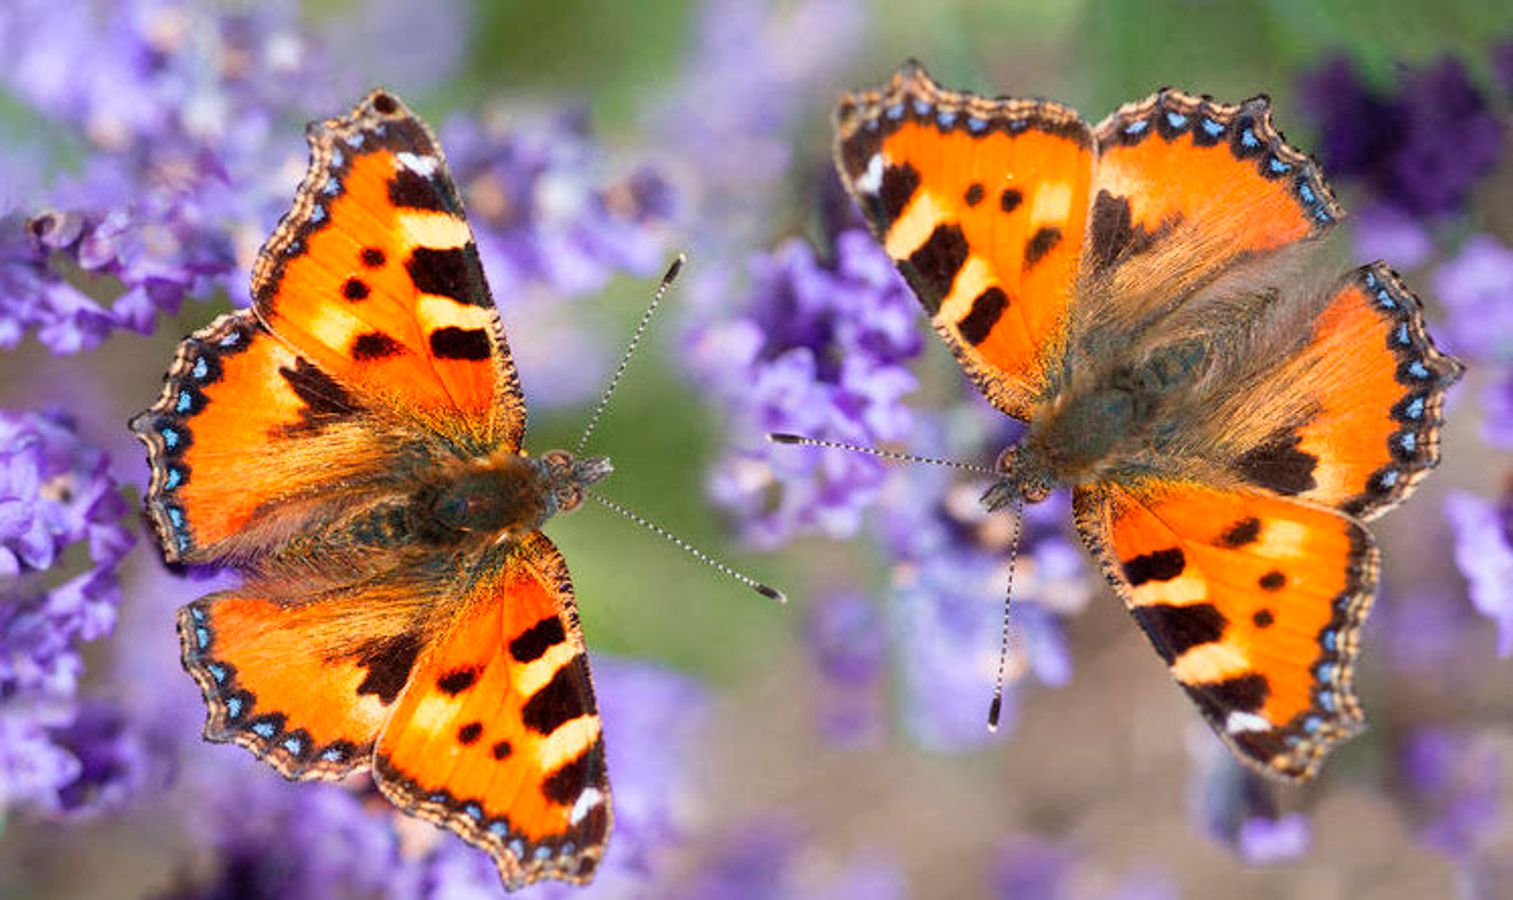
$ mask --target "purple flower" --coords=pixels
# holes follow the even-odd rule
[[[1366,262],[1389,260],[1393,266],[1401,270],[1412,269],[1425,263],[1434,252],[1433,240],[1420,221],[1397,206],[1385,203],[1375,203],[1354,214],[1354,251],[1357,259]]]
[[[361,896],[407,898],[494,897],[501,892],[497,870],[488,856],[450,835],[394,811],[364,775],[338,785],[289,784],[238,749],[197,746],[185,750],[197,818],[192,833],[209,844],[217,862],[208,877],[182,878],[173,898]],[[603,864],[596,873],[595,888],[610,894],[633,893],[665,875],[665,849],[682,841],[698,802],[688,775],[695,769],[689,760],[707,720],[707,698],[703,688],[689,679],[645,664],[599,659],[595,661],[597,691],[605,723],[615,803],[615,829]],[[534,896],[577,897],[576,887],[545,883],[533,889]]]
[[[802,531],[817,531],[835,537],[851,535],[860,525],[862,512],[876,497],[887,471],[878,460],[858,454],[768,444],[766,432],[791,432],[813,437],[871,445],[901,440],[908,432],[912,416],[901,400],[917,383],[905,364],[922,350],[915,302],[882,250],[864,231],[845,231],[837,237],[832,258],[822,261],[808,244],[794,239],[752,262],[752,287],[738,318],[696,327],[688,337],[691,366],[729,412],[736,447],[717,467],[711,486],[715,500],[738,517],[745,538],[762,547],[775,547]]]
[[[806,841],[803,825],[791,820],[775,818],[744,823],[734,832],[725,836],[690,876],[672,890],[658,894],[682,900],[757,900],[801,897],[819,900],[901,900],[907,895],[906,884],[897,864],[879,851],[861,851],[848,861],[818,858],[818,848]]]
[[[1103,900],[1175,900],[1181,894],[1165,873],[1153,867],[1135,867],[1117,876],[1101,871],[1072,843],[1035,836],[1019,836],[1002,843],[991,866],[989,879],[992,895],[1009,900],[1034,897],[1049,900],[1069,900],[1073,898],[1099,898]]]
[[[622,334],[607,335],[585,328],[579,311],[561,301],[601,291],[616,274],[651,275],[667,263],[668,222],[675,216],[676,198],[661,172],[645,164],[627,165],[610,157],[591,137],[585,116],[577,112],[516,120],[499,115],[485,116],[481,122],[454,116],[440,132],[454,177],[462,190],[484,265],[509,332],[529,336],[511,341],[532,405],[550,407],[582,403],[601,387]]]
[[[1513,99],[1513,39],[1505,39],[1495,45],[1492,52],[1492,66],[1495,77],[1504,94],[1504,99]]]
[[[1368,180],[1379,197],[1416,215],[1440,215],[1463,207],[1473,185],[1498,164],[1504,144],[1503,127],[1459,60],[1448,57],[1425,69],[1403,69],[1395,95],[1384,97],[1373,93],[1364,83],[1353,63],[1343,58],[1333,59],[1305,78],[1302,87],[1304,107],[1321,133],[1320,149],[1327,171],[1334,177],[1356,176]]]
[[[1496,737],[1428,728],[1412,734],[1397,759],[1411,819],[1417,822],[1418,837],[1426,844],[1461,860],[1475,859],[1500,830],[1505,814],[1504,779],[1502,772],[1502,757]]]
[[[1513,367],[1513,251],[1491,234],[1478,234],[1467,240],[1457,255],[1437,268],[1431,279],[1434,291],[1450,312],[1445,329],[1447,349],[1458,355],[1474,361]]]
[[[891,483],[880,504],[880,537],[894,564],[887,600],[891,638],[899,668],[904,722],[912,738],[934,749],[966,749],[994,739],[985,724],[999,658],[1013,521],[1011,512],[988,514],[978,500],[990,482],[980,479],[962,480],[949,470],[921,465],[906,469]],[[1026,508],[1015,573],[1005,700],[999,733],[1008,732],[1014,719],[1014,686],[1028,676],[1055,687],[1071,680],[1071,662],[1060,627],[1060,617],[1081,611],[1093,588],[1083,558],[1066,537],[1070,516],[1066,495],[1057,493],[1047,502]],[[925,451],[970,459],[992,455],[975,424],[980,408],[974,405],[955,418],[960,434],[926,441]],[[942,431],[932,419],[919,431],[927,438]]]
[[[1189,754],[1192,760],[1193,775],[1189,788],[1189,809],[1196,826],[1215,840],[1228,846],[1250,864],[1261,865],[1290,861],[1305,855],[1309,849],[1311,830],[1309,820],[1300,813],[1284,811],[1280,806],[1278,785],[1237,761],[1229,750],[1205,727],[1194,725],[1189,734]]]
[[[1498,631],[1497,652],[1500,657],[1513,656],[1513,494],[1506,494],[1496,503],[1470,493],[1457,490],[1446,499],[1445,512],[1455,534],[1455,560],[1468,584],[1470,598],[1476,610],[1496,623]]]
[[[13,806],[53,814],[83,811],[118,782],[101,767],[107,719],[93,711],[82,715],[77,704],[78,681],[83,668],[77,645],[103,637],[113,629],[120,597],[116,568],[133,541],[120,522],[126,509],[103,453],[81,443],[71,422],[60,414],[17,414],[0,411],[0,734],[0,815]]]
[[[858,747],[874,744],[881,736],[886,717],[884,692],[887,660],[887,633],[878,607],[863,596],[847,593],[823,599],[810,610],[805,629],[810,655],[821,677],[821,693],[818,698],[821,733],[835,746]]]

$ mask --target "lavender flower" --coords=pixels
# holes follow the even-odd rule
[[[885,693],[887,635],[878,607],[864,597],[848,593],[825,598],[810,611],[805,628],[811,656],[821,677],[819,730],[834,746],[859,747],[874,744],[881,736],[885,721]]]
[[[1416,821],[1420,839],[1430,846],[1459,859],[1470,860],[1478,856],[1497,834],[1505,818],[1504,778],[1502,772],[1502,756],[1495,737],[1448,731],[1441,729],[1424,729],[1410,736],[1397,761],[1411,818]]]
[[[1019,836],[1004,842],[999,849],[991,867],[990,886],[993,896],[1011,900],[1030,897],[1057,900],[1065,898],[1100,898],[1104,900],[1175,900],[1180,894],[1166,874],[1155,868],[1134,868],[1117,877],[1098,871],[1072,843],[1032,836]]]
[[[107,723],[92,710],[82,718],[76,701],[82,665],[77,644],[98,639],[112,631],[120,598],[116,569],[132,540],[120,523],[125,508],[103,454],[81,443],[71,422],[60,414],[17,414],[0,411],[0,737],[0,814],[13,807],[54,814],[84,810],[116,780],[103,772],[100,742]],[[83,566],[71,561],[75,553],[88,559]]]
[[[1311,827],[1308,819],[1299,812],[1286,812],[1280,807],[1278,786],[1237,761],[1226,747],[1205,727],[1195,725],[1189,733],[1188,746],[1194,769],[1189,789],[1189,809],[1196,826],[1215,840],[1230,847],[1249,863],[1258,865],[1282,862],[1299,858],[1307,852],[1311,838]]]
[[[339,896],[412,898],[494,897],[500,893],[498,872],[487,855],[424,823],[406,817],[391,808],[364,776],[339,785],[290,784],[237,749],[197,747],[193,752],[190,785],[198,811],[194,833],[209,842],[218,863],[208,878],[184,878],[171,896],[184,899],[238,896],[291,898]],[[688,761],[708,715],[705,692],[697,683],[648,665],[599,658],[595,664],[599,700],[609,742],[616,820],[613,838],[595,879],[596,889],[612,895],[633,893],[665,874],[664,849],[682,840],[697,802],[687,778],[694,767]],[[545,883],[533,889],[533,895],[566,898],[578,895],[575,887]]]
[[[821,260],[809,245],[794,239],[752,263],[752,288],[739,318],[694,328],[688,341],[692,367],[730,414],[736,447],[717,467],[711,485],[715,500],[738,517],[744,536],[759,547],[775,547],[801,531],[814,530],[836,538],[851,535],[860,526],[862,510],[876,498],[886,472],[878,460],[855,454],[767,444],[766,432],[793,432],[814,437],[871,445],[900,440],[907,434],[912,415],[900,401],[917,383],[905,364],[922,350],[914,300],[877,243],[862,231],[845,231],[837,237],[832,259]]]
[[[997,668],[1013,521],[1011,513],[987,514],[978,501],[987,481],[957,482],[949,470],[917,465],[890,486],[880,505],[881,539],[894,564],[887,604],[894,654],[899,661],[904,721],[912,738],[933,749],[965,749],[993,740],[985,722]],[[1072,667],[1058,619],[1081,610],[1092,593],[1084,562],[1065,536],[1070,512],[1065,494],[1056,494],[1050,501],[1026,508],[1015,574],[1006,693],[999,734],[1007,733],[1013,721],[1015,685],[1029,675],[1050,687],[1067,683]],[[951,449],[985,446],[972,415],[957,416],[961,434],[954,440],[925,441],[926,452],[970,458],[983,453],[950,453]],[[920,430],[927,436],[942,432],[935,422]]]
[[[681,900],[753,900],[797,897],[842,900],[902,900],[907,894],[904,876],[893,861],[878,851],[863,851],[847,862],[825,859],[815,866],[814,849],[805,842],[805,831],[800,822],[776,818],[743,823],[737,831],[724,837],[690,877],[664,895]]]
[[[1304,107],[1321,133],[1320,147],[1326,169],[1335,177],[1358,176],[1368,181],[1381,198],[1417,215],[1438,215],[1463,207],[1473,185],[1497,165],[1504,143],[1503,127],[1459,60],[1447,57],[1429,68],[1403,70],[1395,96],[1381,97],[1366,87],[1353,63],[1340,57],[1330,61],[1303,80]]]
[[[1450,315],[1445,327],[1446,343],[1451,352],[1476,362],[1513,367],[1513,273],[1513,251],[1491,234],[1478,234],[1465,241],[1458,254],[1435,270],[1431,282],[1437,296],[1447,307]]]
[[[1446,499],[1445,510],[1455,535],[1455,560],[1469,586],[1470,597],[1476,610],[1495,622],[1498,630],[1497,651],[1500,657],[1513,656],[1513,495],[1506,494],[1496,503],[1467,492],[1456,491]]]

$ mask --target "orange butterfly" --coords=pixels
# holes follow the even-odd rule
[[[1363,725],[1352,682],[1359,630],[1374,595],[1379,555],[1364,522],[1397,505],[1436,462],[1442,394],[1463,372],[1458,361],[1438,353],[1425,330],[1419,301],[1383,263],[1364,266],[1326,284],[1308,281],[1295,265],[1304,244],[1324,234],[1343,214],[1313,161],[1283,142],[1264,96],[1234,106],[1170,90],[1122,107],[1094,128],[1070,108],[1042,100],[988,99],[942,89],[916,64],[907,64],[882,90],[843,97],[836,116],[835,160],[842,179],[965,371],[994,406],[1029,425],[1025,438],[999,458],[1000,479],[983,498],[990,508],[1041,500],[1057,485],[1073,488],[1076,527],[1107,577],[1203,715],[1241,760],[1272,776],[1306,780],[1329,750]]]
[[[586,883],[602,857],[612,818],[601,727],[568,573],[560,551],[538,530],[551,515],[578,507],[586,486],[610,474],[608,461],[555,451],[531,458],[521,448],[526,416],[516,372],[456,188],[432,132],[392,95],[375,90],[349,116],[310,126],[311,164],[291,209],[263,250],[253,275],[253,307],[221,317],[180,344],[159,401],[130,424],[147,447],[153,475],[146,505],[168,561],[235,566],[245,574],[243,587],[202,598],[181,611],[178,624],[184,666],[200,685],[209,708],[206,739],[241,744],[290,779],[336,779],[370,767],[381,791],[400,809],[444,826],[490,853],[511,889],[545,877]]]

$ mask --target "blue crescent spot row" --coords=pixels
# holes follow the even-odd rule
[[[1232,155],[1237,159],[1260,158],[1258,170],[1263,177],[1273,180],[1291,176],[1293,191],[1300,204],[1320,226],[1332,225],[1336,219],[1329,209],[1329,195],[1316,166],[1310,160],[1298,165],[1285,159],[1285,142],[1279,133],[1265,134],[1257,129],[1267,104],[1259,100],[1246,101],[1236,113],[1226,113],[1204,100],[1194,112],[1167,107],[1167,97],[1162,95],[1149,113],[1120,123],[1114,130],[1115,139],[1119,144],[1134,145],[1155,133],[1169,142],[1184,134],[1191,134],[1194,146],[1211,147],[1227,141]]]
[[[215,696],[209,697],[211,709],[223,710],[225,722],[217,723],[225,732],[217,736],[225,740],[236,731],[256,737],[258,746],[253,748],[259,757],[271,758],[285,774],[297,774],[322,763],[340,767],[365,757],[372,748],[360,748],[348,741],[336,741],[319,748],[305,729],[287,730],[286,715],[277,712],[256,714],[256,695],[238,686],[234,665],[210,657],[214,642],[214,631],[203,606],[198,602],[187,607],[190,634],[186,635],[185,663],[192,671],[200,670],[209,675],[211,682],[201,684]]]

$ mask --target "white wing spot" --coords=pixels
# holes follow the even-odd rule
[[[862,176],[856,179],[855,186],[858,191],[869,194],[875,194],[879,192],[883,176],[884,164],[882,154],[878,153],[870,157],[865,171]]]
[[[604,799],[603,793],[595,787],[586,787],[580,794],[570,813],[570,824],[576,825],[594,808],[601,804]]]
[[[1238,734],[1244,732],[1262,732],[1271,730],[1272,726],[1266,719],[1259,715],[1254,713],[1235,710],[1228,715],[1225,726],[1226,730],[1232,734]]]
[[[399,164],[424,177],[429,178],[435,175],[439,162],[436,157],[427,155],[423,156],[408,152],[401,152],[396,154],[396,159]]]

